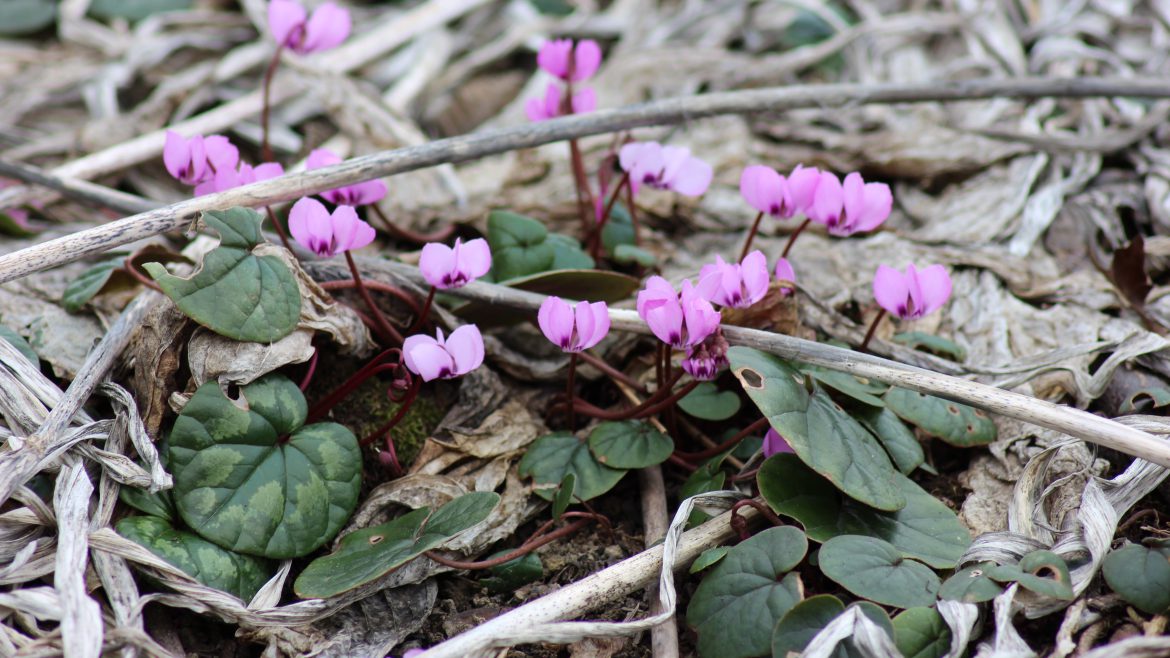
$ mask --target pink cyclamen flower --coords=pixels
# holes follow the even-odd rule
[[[280,46],[288,48],[301,55],[332,49],[345,41],[351,30],[351,18],[348,10],[332,2],[321,4],[309,18],[304,7],[293,0],[271,0],[268,9],[268,17],[269,29]]]
[[[449,337],[444,338],[442,330],[438,329],[435,338],[423,334],[413,335],[405,339],[402,349],[403,357],[406,367],[412,372],[422,377],[424,381],[453,378],[467,373],[481,365],[484,358],[484,348],[482,336],[477,326],[472,324],[461,326],[452,332]]]
[[[657,338],[679,350],[698,344],[718,328],[721,316],[706,299],[699,295],[689,280],[682,281],[681,292],[676,292],[673,286],[660,276],[654,276],[647,281],[646,288],[639,292],[636,305],[639,314]]]
[[[807,213],[811,219],[826,226],[830,234],[843,238],[855,233],[873,230],[888,218],[892,205],[892,195],[888,186],[883,183],[865,183],[858,172],[848,174],[843,185],[833,173],[822,172],[815,190],[814,199]]]
[[[283,167],[278,163],[264,163],[254,166],[241,162],[238,168],[225,168],[216,170],[214,175],[196,186],[194,191],[197,196],[211,193],[220,192],[261,181],[268,180],[283,175]]]
[[[599,69],[602,55],[599,45],[594,40],[583,40],[575,44],[571,39],[559,39],[546,42],[540,49],[537,56],[537,62],[539,67],[554,76],[566,81],[578,82],[589,78]]]
[[[322,192],[321,196],[334,205],[359,206],[375,203],[385,197],[388,191],[385,183],[380,180],[372,180]],[[343,159],[326,149],[315,149],[309,155],[306,162],[306,169],[311,170],[341,163]]]
[[[530,121],[538,122],[562,116],[563,112],[563,98],[561,88],[555,83],[549,83],[544,98],[533,98],[528,100],[525,105],[526,114]],[[593,89],[585,87],[573,95],[571,105],[572,114],[579,114],[591,112],[596,108],[596,95]]]
[[[684,371],[699,381],[710,381],[716,378],[719,372],[728,365],[727,352],[729,345],[723,336],[721,330],[717,327],[715,331],[708,336],[701,342],[691,347],[680,364]]]
[[[766,258],[761,251],[756,250],[748,254],[740,264],[728,264],[720,256],[716,256],[716,263],[702,266],[696,290],[707,300],[724,307],[747,308],[761,300],[767,292],[770,282],[770,276]]]
[[[794,270],[788,259],[781,257],[776,264],[774,272],[775,279],[785,282],[790,282],[795,283],[796,277]],[[789,287],[783,287],[779,289],[784,296],[793,294],[795,290]]]
[[[565,352],[579,352],[593,347],[605,337],[611,327],[607,304],[603,302],[595,302],[579,301],[575,307],[558,297],[550,296],[543,301],[538,313],[538,323],[545,336]]]
[[[763,453],[766,458],[778,453],[794,453],[793,449],[789,443],[775,429],[769,428],[765,435],[763,443]]]
[[[167,131],[165,139],[163,156],[166,169],[175,178],[186,185],[196,185],[212,178],[218,170],[234,169],[239,161],[239,151],[226,137],[219,135],[204,137],[198,134],[186,140],[174,131]]]
[[[876,271],[873,283],[874,296],[879,305],[893,315],[902,319],[917,319],[929,314],[942,307],[948,299],[952,291],[952,283],[946,269],[941,265],[931,265],[919,270],[911,263],[904,274],[890,266],[880,265]]]
[[[319,200],[305,197],[296,202],[290,212],[288,224],[290,232],[298,243],[322,257],[331,257],[338,253],[361,248],[371,243],[375,236],[375,231],[369,224],[359,218],[354,208],[347,206],[338,206],[331,215],[326,208]]]
[[[665,147],[656,142],[633,142],[623,146],[619,152],[619,162],[623,170],[629,174],[631,186],[636,194],[641,185],[645,184],[658,189],[671,190],[687,196],[699,196],[706,191],[713,177],[712,167],[706,162],[691,156],[690,150],[684,147]]]
[[[440,243],[428,243],[422,250],[419,262],[419,268],[422,275],[432,286],[441,289],[459,288],[471,281],[484,275],[490,270],[492,262],[490,249],[485,239],[477,238],[465,244],[457,237],[453,248]]]

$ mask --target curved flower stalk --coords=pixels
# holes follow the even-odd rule
[[[913,264],[908,265],[905,273],[883,264],[879,266],[874,276],[873,291],[875,299],[882,309],[871,325],[861,345],[861,349],[865,348],[875,332],[877,325],[887,312],[903,320],[919,319],[941,308],[951,296],[952,282],[946,268],[941,265],[932,265],[919,269]]]
[[[770,284],[770,276],[766,258],[761,251],[756,250],[747,255],[741,263],[727,264],[720,256],[716,256],[716,263],[702,266],[696,289],[702,297],[715,304],[726,307],[747,308],[761,300],[767,292]]]

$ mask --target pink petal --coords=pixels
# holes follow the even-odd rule
[[[611,325],[611,320],[608,311],[608,305],[604,302],[596,302],[588,305],[588,311],[592,318],[592,328],[591,332],[582,332],[579,327],[580,345],[580,349],[587,349],[591,348],[600,342],[609,332]]]
[[[299,4],[291,0],[272,0],[268,7],[268,20],[269,28],[278,44],[287,47],[292,47],[296,30],[304,25],[306,18],[305,9]]]
[[[404,360],[409,370],[422,377],[424,381],[430,381],[445,375],[449,376],[455,372],[456,368],[454,361],[450,353],[428,336],[411,336],[406,339],[403,350]],[[417,341],[412,346],[411,338],[426,338],[432,342]]]
[[[258,182],[275,178],[284,175],[283,167],[278,163],[269,162],[267,163],[262,163],[251,169],[251,180],[247,182]]]
[[[924,268],[915,273],[921,297],[921,315],[926,315],[932,313],[942,307],[949,298],[952,292],[952,281],[945,267],[936,264]]]
[[[892,207],[892,194],[888,185],[883,183],[867,183],[864,188],[864,203],[865,211],[859,219],[856,226],[856,231],[869,231],[878,227],[889,217]]]
[[[769,428],[765,436],[763,444],[763,453],[766,458],[778,453],[793,453],[794,451],[790,444],[774,429]]]
[[[640,160],[644,158],[652,151],[660,150],[661,146],[654,142],[632,142],[622,146],[619,152],[619,163],[622,169],[627,172],[631,172]]]
[[[344,42],[351,30],[351,18],[348,10],[332,2],[328,2],[318,7],[308,21],[302,46],[298,51],[304,54],[332,49]]]
[[[784,258],[779,258],[775,267],[774,274],[776,279],[795,283],[795,273],[788,259]]]
[[[312,170],[333,165],[342,162],[341,158],[327,149],[320,148],[312,150],[306,161],[306,170]]]
[[[594,75],[600,66],[602,55],[599,45],[594,40],[584,40],[577,43],[574,52],[574,68],[572,78],[574,82],[582,81]]]
[[[644,317],[644,306],[651,301],[672,299],[676,301],[678,297],[677,292],[674,288],[667,280],[660,276],[655,275],[648,279],[643,290],[639,292],[636,303],[637,312]]]
[[[473,370],[483,363],[484,355],[484,347],[481,332],[474,323],[457,327],[446,340],[446,348],[454,362],[454,374],[462,375]]]
[[[741,195],[750,206],[761,212],[767,213],[777,217],[792,205],[785,178],[769,167],[761,165],[752,165],[745,168],[741,174],[740,187]]]
[[[875,274],[873,284],[873,291],[875,299],[880,306],[891,314],[901,318],[906,318],[909,290],[906,278],[900,271],[883,264],[879,266]]]
[[[212,135],[204,138],[204,144],[207,160],[216,171],[223,169],[235,169],[239,162],[239,152],[237,147],[231,143],[227,137],[220,135]]]
[[[698,196],[704,193],[710,185],[713,175],[712,167],[707,163],[696,158],[688,158],[677,172],[671,181],[671,187],[677,192],[686,196]]]
[[[567,302],[556,296],[550,296],[543,301],[538,312],[538,324],[542,332],[548,340],[563,349],[568,345],[572,330],[573,319],[571,310]]]
[[[440,243],[428,243],[423,248],[420,255],[419,264],[420,273],[428,283],[437,288],[447,288],[444,279],[452,273],[456,266],[454,251],[449,247]]]
[[[661,155],[661,164],[657,167],[661,172],[662,181],[667,185],[671,184],[679,172],[686,164],[691,157],[690,148],[673,146],[663,146],[660,151]]]
[[[849,229],[855,230],[856,221],[865,213],[864,182],[859,173],[853,172],[846,176],[843,186],[843,198],[844,216],[849,225]]]
[[[525,114],[530,121],[537,122],[547,120],[551,118],[545,110],[545,103],[543,99],[539,98],[530,98],[525,103]]]
[[[704,264],[700,271],[698,282],[695,288],[699,295],[706,299],[715,303],[720,303],[723,287],[722,283],[723,277],[723,268],[718,264]]]
[[[797,166],[787,179],[787,184],[791,197],[793,212],[807,213],[814,200],[817,187],[821,177],[821,172],[816,168],[804,168],[801,164]]]
[[[383,181],[375,180],[349,186],[353,203],[352,205],[367,205],[375,203],[385,198],[388,192],[388,187]]]
[[[750,253],[741,263],[741,267],[743,286],[747,293],[749,304],[754,304],[764,297],[770,284],[771,275],[768,268],[767,259],[761,251],[757,250]]]
[[[706,299],[699,296],[689,280],[684,280],[681,289],[681,309],[685,319],[687,331],[687,338],[685,342],[687,346],[694,345],[701,342],[718,327],[720,316]]]
[[[643,318],[651,330],[653,334],[665,343],[672,344],[679,342],[682,333],[684,318],[683,312],[677,300],[656,299],[648,302],[644,307],[645,311]]]
[[[582,114],[592,112],[596,107],[597,101],[595,91],[591,88],[587,87],[581,89],[579,92],[574,94],[572,98],[572,109],[574,114]]]
[[[570,39],[559,39],[546,42],[540,49],[537,56],[537,62],[539,67],[552,75],[562,79],[568,79],[569,58],[573,45]]]
[[[592,346],[585,343],[593,336],[595,320],[588,301],[578,301],[574,308],[574,325],[577,333],[576,340],[572,346],[572,351],[580,351]]]
[[[240,172],[234,169],[218,170],[214,178],[211,182],[211,191],[216,192],[221,192],[238,187],[246,182],[241,179]],[[250,168],[245,164],[241,164],[241,168],[248,167],[250,172]]]
[[[333,235],[329,214],[324,205],[315,199],[306,197],[297,201],[290,211],[288,223],[290,233],[299,244],[319,255],[332,255],[330,248]]]
[[[492,263],[491,252],[487,241],[482,238],[477,238],[462,245],[460,250],[459,261],[456,265],[459,270],[466,273],[469,279],[476,279],[484,275],[490,270]]]
[[[355,209],[350,206],[339,206],[334,211],[330,218],[332,229],[332,245],[334,253],[338,253],[358,249],[367,245],[373,240],[373,229],[358,217]],[[361,230],[363,226],[369,229],[368,232]]]
[[[191,153],[188,141],[175,132],[168,130],[166,134],[163,155],[165,167],[172,177],[182,181],[189,171],[191,162]]]
[[[843,211],[843,189],[840,180],[830,172],[821,172],[815,193],[814,201],[807,214],[812,220],[832,228],[838,224]]]

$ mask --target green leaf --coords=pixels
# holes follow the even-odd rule
[[[126,517],[117,523],[116,528],[118,533],[137,543],[207,586],[231,593],[247,603],[271,577],[275,571],[273,563],[265,559],[239,554],[219,547],[191,533],[175,529],[167,520],[151,516]]]
[[[863,381],[850,374],[817,367],[804,367],[803,371],[809,373],[820,383],[865,405],[873,407],[884,407],[885,404],[879,396],[886,392],[889,387],[878,382]]]
[[[179,416],[169,436],[169,457],[175,483],[174,492],[176,506],[186,524],[206,539],[234,551],[274,558],[300,557],[316,549],[334,537],[356,507],[361,481],[361,453],[356,438],[348,429],[335,423],[319,423],[303,427],[308,407],[298,386],[282,375],[273,372],[242,388],[238,404],[227,398],[213,381],[198,388]]]
[[[957,572],[944,581],[939,590],[939,598],[970,603],[978,603],[990,601],[1001,593],[1003,588],[987,575],[996,565],[992,562],[985,562],[980,564],[969,566]]]
[[[92,15],[102,19],[121,18],[131,21],[138,21],[156,13],[189,9],[192,5],[192,0],[92,0],[89,10]]]
[[[572,13],[575,8],[564,0],[531,0],[533,6],[539,13],[552,16],[566,16]]]
[[[559,485],[567,473],[573,473],[576,482],[574,496],[582,501],[592,499],[611,489],[627,471],[609,467],[597,461],[589,449],[586,443],[569,434],[551,434],[537,439],[531,444],[518,466],[520,477],[532,477],[536,486],[535,493],[546,500],[552,500],[557,489],[552,486],[542,487],[538,485]]]
[[[929,434],[957,447],[969,447],[991,444],[997,436],[997,429],[991,418],[984,412],[969,406],[901,388],[894,387],[887,392],[884,399],[889,409],[905,420],[919,427]]]
[[[613,205],[609,219],[602,230],[602,245],[610,256],[616,258],[617,250],[620,245],[634,245],[635,235],[630,214],[623,203],[618,202]]]
[[[539,580],[543,575],[543,565],[539,555],[533,552],[489,569],[489,576],[480,579],[479,583],[484,586],[490,591],[497,594],[511,592],[525,585]],[[506,549],[488,557],[493,559],[508,553],[514,549]]]
[[[684,500],[695,495],[723,489],[726,477],[726,473],[721,470],[721,464],[731,451],[729,450],[706,461],[688,477],[680,489],[679,498]],[[687,526],[692,527],[699,525],[709,519],[711,515],[699,509],[693,509],[688,519]]]
[[[924,463],[926,457],[923,448],[913,433],[893,412],[886,408],[863,407],[854,410],[855,418],[874,434],[882,444],[900,472],[907,475]]]
[[[102,290],[115,271],[123,265],[125,256],[120,255],[92,265],[79,276],[68,284],[63,294],[62,303],[65,309],[70,312],[77,312],[87,303]]]
[[[679,401],[678,406],[689,415],[705,420],[716,421],[727,420],[736,414],[741,406],[741,401],[738,395],[731,391],[720,391],[713,382],[700,382],[698,386]]]
[[[918,607],[905,610],[893,619],[894,637],[896,646],[905,658],[941,658],[949,652],[952,636],[950,629],[941,616],[935,609],[927,607]]]
[[[40,361],[38,356],[26,339],[17,332],[4,325],[0,325],[0,339],[6,340],[33,364],[39,366]]]
[[[718,546],[703,551],[700,555],[692,564],[689,569],[689,573],[694,574],[712,566],[722,560],[731,549],[727,546]]]
[[[1018,582],[1021,586],[1038,594],[1063,600],[1071,600],[1075,598],[1071,586],[1071,580],[1067,566],[1062,558],[1049,550],[1038,550],[1025,555],[1017,565],[1006,565],[993,567],[987,571],[988,577],[1000,582]]]
[[[0,35],[23,35],[37,32],[53,24],[56,17],[56,2],[52,0],[4,0],[0,5]]]
[[[657,430],[647,422],[634,420],[601,422],[591,431],[588,441],[589,448],[598,462],[607,466],[622,469],[638,469],[659,464],[666,460],[675,449],[672,439]]]
[[[950,340],[934,335],[916,331],[898,333],[893,336],[893,341],[907,346],[913,349],[926,351],[959,363],[965,362],[966,356],[966,350],[961,346]]]
[[[619,244],[614,248],[612,257],[615,262],[621,264],[636,264],[645,267],[651,267],[658,261],[655,255],[639,247],[629,244]]]
[[[178,517],[173,500],[169,490],[165,490],[154,493],[133,486],[121,486],[119,492],[119,497],[122,502],[146,514],[163,519],[169,522],[174,522]]]
[[[330,598],[382,577],[425,552],[438,547],[459,533],[485,520],[499,501],[499,495],[491,492],[474,492],[459,497],[447,503],[431,514],[429,508],[420,508],[387,523],[351,532],[342,538],[336,551],[311,562],[294,582],[294,591],[302,598]]]
[[[630,276],[616,272],[596,270],[554,270],[504,282],[507,287],[548,295],[554,295],[571,300],[605,301],[611,303],[626,299],[639,287],[640,281]],[[482,301],[470,301],[454,309],[457,314],[468,322],[477,324],[482,328],[501,326],[530,320],[534,317],[531,311],[503,308],[498,304]]]
[[[890,543],[873,537],[854,535],[842,535],[831,539],[824,543],[818,554],[819,566],[825,575],[855,595],[880,604],[903,608],[933,605],[940,585],[938,576],[925,564],[903,557],[900,551]]]
[[[547,242],[554,249],[554,257],[551,270],[561,270],[565,269],[586,270],[596,267],[594,259],[582,250],[580,243],[576,239],[563,234],[553,233],[548,235]]]
[[[255,211],[244,208],[234,208],[224,211],[209,211],[202,214],[203,221],[221,236],[219,246],[206,254],[200,267],[190,278],[185,279],[169,274],[160,263],[147,263],[142,266],[184,313],[200,324],[222,335],[236,340],[265,343],[273,342],[291,333],[295,328],[300,316],[301,295],[294,275],[281,259],[273,255],[255,256],[251,250],[263,241],[260,228],[263,217]]]
[[[1103,563],[1102,571],[1107,584],[1128,603],[1149,614],[1164,614],[1170,607],[1170,551],[1164,548],[1151,548],[1136,544],[1128,544],[1108,554]]]
[[[821,594],[801,601],[782,617],[773,629],[772,638],[772,658],[788,658],[789,653],[798,655],[804,651],[810,641],[826,626],[846,610],[844,604],[833,595]]]
[[[34,230],[29,224],[26,217],[21,216],[20,218],[8,211],[0,211],[0,234],[15,237],[29,237],[37,235],[38,231]],[[4,9],[3,3],[0,3],[0,19],[3,15]],[[4,35],[4,26],[0,24],[0,35]]]
[[[907,502],[898,484],[900,475],[875,437],[836,403],[818,386],[790,364],[772,355],[750,348],[735,346],[727,351],[732,371],[775,430],[785,437],[802,461],[826,478],[847,495],[872,507],[889,511],[901,509]]]
[[[548,231],[542,223],[531,218],[507,211],[491,211],[488,220],[488,240],[493,256],[493,276],[497,282],[547,271],[552,268],[556,256],[554,245],[547,243]]]
[[[803,533],[793,526],[766,529],[730,549],[727,554],[703,579],[692,598],[687,611],[687,621],[698,633],[698,651],[703,658],[746,658],[766,654],[770,649],[773,626],[801,599],[801,588],[798,574],[788,572],[803,560],[807,550],[807,541]]]
[[[811,539],[822,542],[841,535],[866,535],[886,540],[898,548],[904,556],[917,559],[937,568],[953,568],[970,543],[970,536],[953,511],[905,476],[898,475],[896,481],[907,502],[906,506],[896,512],[883,512],[874,510],[842,496],[831,483],[816,474],[792,454],[777,454],[768,459],[762,466],[757,476],[760,492],[771,507],[778,513],[795,519],[802,524]]]
[[[555,495],[552,502],[552,514],[554,519],[558,519],[567,509],[572,502],[575,491],[576,476],[573,472],[569,472],[564,475]]]

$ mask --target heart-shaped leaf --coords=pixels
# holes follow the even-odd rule
[[[575,476],[574,497],[584,501],[592,499],[610,490],[622,477],[626,471],[609,467],[596,460],[586,443],[569,434],[551,434],[537,439],[529,446],[525,455],[518,464],[518,471],[521,477],[532,477],[536,486],[535,493],[548,501],[553,499],[558,486],[569,472]]]
[[[608,254],[616,259],[618,248],[622,245],[633,246],[635,235],[631,216],[623,203],[618,202],[613,205],[609,219],[602,230],[602,244]]]
[[[639,247],[629,244],[619,244],[614,249],[612,255],[614,262],[621,264],[636,264],[645,267],[651,267],[658,261],[655,255]]]
[[[640,285],[639,280],[618,272],[595,270],[554,270],[507,281],[502,284],[512,288],[548,295],[554,295],[570,300],[579,300],[615,302],[628,298]],[[503,308],[499,304],[483,301],[471,301],[455,308],[454,312],[468,322],[476,324],[482,328],[508,325],[532,319],[531,311]]]
[[[970,536],[953,511],[905,476],[898,475],[896,481],[907,501],[906,506],[896,512],[883,512],[869,508],[841,495],[831,483],[816,474],[792,454],[776,454],[762,465],[757,477],[761,494],[775,512],[799,520],[812,540],[823,542],[840,535],[866,535],[886,540],[898,548],[902,555],[920,560],[936,568],[952,568],[971,542]]]
[[[735,346],[727,351],[732,371],[775,430],[787,440],[801,460],[830,481],[848,496],[877,509],[895,511],[906,505],[906,499],[897,482],[900,475],[875,437],[799,370],[775,356],[750,348]]]
[[[123,519],[116,524],[117,532],[144,547],[205,585],[230,593],[247,602],[271,577],[275,571],[275,566],[271,561],[226,550],[189,532],[177,530],[166,520],[151,516],[136,516]]]
[[[572,502],[575,493],[576,477],[573,472],[568,472],[564,476],[556,493],[552,501],[552,514],[554,519],[558,519],[567,509]]]
[[[893,341],[907,346],[912,349],[923,350],[959,363],[965,362],[966,356],[966,349],[954,342],[936,335],[915,331],[898,333],[893,336]]]
[[[251,250],[264,241],[260,229],[263,217],[253,209],[233,208],[225,211],[209,211],[202,214],[203,221],[221,236],[219,245],[204,256],[201,266],[189,279],[170,275],[160,263],[147,263],[143,266],[181,311],[200,324],[222,335],[236,340],[265,343],[274,342],[294,331],[300,316],[301,296],[294,274],[281,259],[273,255],[257,256]]]
[[[740,397],[731,391],[720,391],[713,382],[702,382],[678,402],[678,406],[689,415],[705,420],[718,421],[729,419],[737,413],[741,406]]]
[[[39,365],[39,357],[25,338],[15,331],[4,325],[0,325],[0,339],[6,340],[14,347],[34,365]]]
[[[556,254],[553,245],[547,242],[548,234],[547,228],[541,222],[525,216],[506,211],[491,211],[488,220],[488,240],[492,253],[493,266],[492,270],[495,281],[502,281],[546,271],[552,269]]]
[[[988,577],[1000,582],[1018,582],[1022,587],[1041,595],[1064,600],[1074,599],[1069,571],[1064,560],[1049,550],[1038,550],[1025,555],[1018,564],[993,567],[987,571]]]
[[[666,460],[675,449],[672,439],[660,432],[648,423],[643,421],[629,420],[603,422],[596,426],[590,434],[588,441],[589,448],[598,462],[607,466],[622,469],[638,469],[659,464]]]
[[[0,35],[9,35],[14,36],[35,33],[53,24],[56,17],[56,0],[4,0],[0,5]]]
[[[950,649],[952,634],[949,627],[941,616],[935,609],[927,607],[918,607],[905,610],[892,620],[895,644],[905,658],[940,658],[948,653]]]
[[[455,498],[431,514],[429,508],[420,508],[387,523],[351,532],[343,537],[335,551],[310,563],[294,583],[294,590],[301,598],[331,598],[381,577],[427,551],[438,547],[453,537],[485,520],[499,501],[499,495],[491,492],[474,492]]]
[[[539,556],[535,553],[530,553],[489,569],[489,576],[480,579],[479,583],[492,592],[497,594],[515,591],[525,585],[539,580],[543,575],[543,564]],[[511,552],[511,548],[492,554],[488,559],[493,559]]]
[[[817,367],[806,367],[802,370],[808,373],[825,386],[853,399],[858,402],[873,407],[883,407],[886,405],[879,396],[886,392],[890,386],[881,383],[860,379],[850,374]]]
[[[726,480],[726,474],[720,467],[723,461],[731,451],[727,451],[706,461],[687,478],[680,490],[679,499],[685,499],[698,494],[721,490]],[[698,508],[692,510],[687,523],[687,527],[694,527],[703,523],[712,516]]]
[[[1107,584],[1128,603],[1149,614],[1164,614],[1170,607],[1170,550],[1163,548],[1151,548],[1136,544],[1129,544],[1109,553],[1103,562],[1102,571]]]
[[[874,434],[882,444],[901,473],[909,474],[926,460],[924,450],[912,431],[889,409],[864,406],[859,405],[854,411],[855,418]]]
[[[984,411],[965,405],[901,388],[893,387],[885,394],[884,399],[888,408],[906,421],[918,426],[929,434],[957,447],[969,447],[993,443],[997,435],[996,425]]]
[[[567,235],[556,233],[552,233],[547,236],[546,242],[553,247],[554,258],[550,269],[555,270],[571,269],[584,270],[592,269],[595,265],[594,259],[582,250],[580,243],[575,239]]]
[[[773,630],[772,641],[772,658],[785,658],[802,653],[812,639],[838,616],[848,609],[837,598],[830,595],[818,595],[800,602],[782,618]],[[866,601],[850,604],[849,608],[858,607],[862,613],[892,636],[893,627],[888,616],[880,607]],[[831,655],[835,658],[861,658],[862,654],[855,648],[850,640],[846,639],[837,646]]]
[[[980,564],[969,566],[955,573],[944,582],[939,590],[939,599],[959,601],[967,603],[978,603],[990,601],[1001,593],[1003,588],[989,577],[989,573],[996,565],[992,562],[985,562]]]
[[[730,550],[729,546],[719,546],[704,550],[689,568],[689,573],[694,574],[714,565],[723,559]]]
[[[123,265],[125,256],[120,255],[97,263],[88,268],[80,275],[68,284],[62,296],[62,306],[71,313],[79,311],[87,303],[102,290],[115,271]]]
[[[99,18],[107,19],[114,18],[121,18],[132,21],[137,21],[156,13],[181,10],[190,8],[193,0],[93,0],[89,9],[91,14]]]
[[[903,557],[900,551],[890,543],[873,537],[854,535],[842,535],[831,539],[824,543],[818,554],[819,566],[825,575],[855,595],[885,605],[903,608],[933,605],[940,585],[938,576],[925,564]]]
[[[770,649],[773,626],[803,597],[798,573],[790,573],[781,577],[801,562],[807,551],[807,541],[803,533],[791,526],[766,529],[730,549],[727,554],[705,577],[691,599],[687,612],[687,621],[698,633],[698,651],[703,658],[746,658],[766,654]]]
[[[119,499],[124,503],[148,515],[160,518],[172,523],[178,517],[170,490],[165,490],[154,493],[133,486],[121,486],[119,493]]]
[[[177,419],[169,437],[169,458],[175,481],[174,500],[185,523],[205,538],[229,550],[275,558],[301,557],[326,543],[339,531],[356,506],[361,480],[361,455],[357,440],[348,429],[335,423],[319,423],[302,427],[307,414],[307,403],[297,385],[279,373],[269,374],[242,388],[239,402],[230,401],[213,381],[198,388]]]

